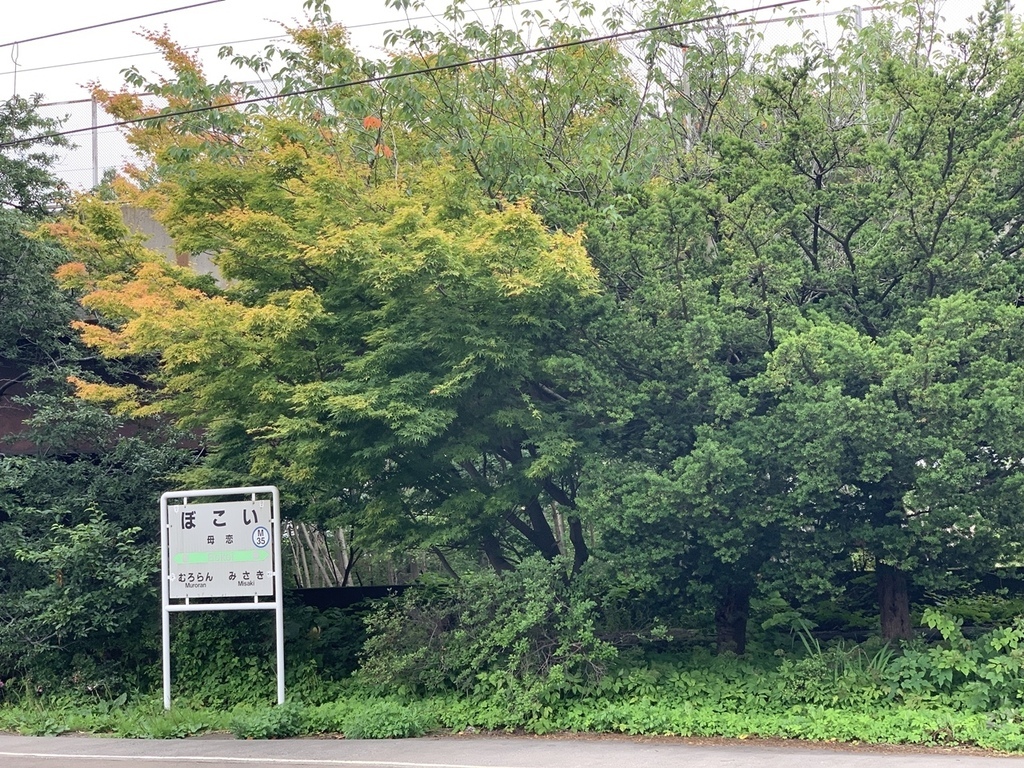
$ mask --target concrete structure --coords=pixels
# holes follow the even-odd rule
[[[122,215],[126,225],[131,229],[146,236],[145,247],[161,253],[169,260],[180,266],[190,266],[198,273],[213,276],[219,284],[224,283],[211,253],[189,254],[178,252],[171,237],[161,223],[155,220],[148,210],[132,206],[122,206]]]

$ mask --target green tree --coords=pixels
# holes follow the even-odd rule
[[[1004,395],[1016,381],[1013,318],[1018,300],[1013,209],[1020,190],[1017,162],[1020,114],[1018,33],[1003,26],[1004,5],[997,3],[967,32],[941,45],[931,18],[912,16],[913,26],[886,20],[851,37],[831,56],[805,41],[795,64],[791,54],[766,63],[753,92],[757,112],[750,131],[720,136],[712,143],[721,158],[707,214],[718,224],[713,239],[725,258],[717,273],[732,276],[728,303],[757,324],[748,337],[763,344],[760,360],[724,390],[732,415],[709,426],[683,464],[691,464],[704,453],[700,440],[740,452],[729,463],[744,468],[731,480],[746,488],[752,477],[763,477],[754,521],[785,509],[784,528],[805,533],[815,544],[794,551],[815,551],[824,571],[866,556],[877,576],[882,632],[888,638],[909,636],[908,578],[930,587],[1013,558],[1018,532],[1009,511],[1018,504],[1012,449],[1003,439],[1012,420]],[[942,382],[963,395],[965,402],[935,401]],[[910,375],[924,348],[932,351],[930,371]],[[730,498],[732,482],[703,486],[704,493]],[[788,557],[787,536],[768,539],[784,545],[772,558]],[[712,477],[709,466],[696,477]]]
[[[150,425],[135,425],[131,435],[122,420],[74,397],[67,376],[124,381],[140,370],[106,365],[76,341],[69,325],[79,310],[73,295],[60,289],[53,276],[69,260],[65,251],[35,234],[41,219],[63,200],[63,185],[52,175],[45,147],[61,143],[48,140],[0,152],[0,187],[4,205],[0,210],[0,368],[9,377],[0,382],[0,407],[27,416],[24,430],[0,436],[6,455],[0,454],[0,663],[4,677],[30,677],[46,687],[67,682],[112,688],[153,660],[154,646],[137,641],[145,621],[156,622],[156,480],[180,467],[185,453],[174,446],[175,437]],[[11,99],[0,110],[0,138],[11,141],[58,127],[35,114],[36,100]],[[23,446],[18,454],[10,449],[15,442]]]
[[[1015,372],[1013,317],[1019,294],[1016,267],[1020,112],[1017,32],[1004,30],[1002,4],[995,4],[971,31],[942,43],[934,21],[907,6],[843,40],[834,52],[807,35],[799,47],[744,61],[741,48],[717,60],[726,88],[712,110],[685,107],[703,128],[676,142],[678,162],[666,164],[675,186],[619,196],[609,214],[591,219],[587,245],[607,285],[608,308],[587,329],[595,378],[586,398],[610,423],[583,498],[589,515],[601,519],[607,552],[633,583],[693,601],[710,592],[722,647],[742,648],[745,603],[768,569],[788,580],[789,598],[827,585],[828,574],[866,561],[877,576],[883,635],[909,635],[908,579],[936,588],[1015,557],[1017,492],[1012,450],[1005,441]],[[947,346],[941,354],[958,360],[943,376],[969,403],[912,418],[934,374],[909,384],[910,348]],[[946,330],[937,335],[935,316],[955,316],[969,342]],[[917,507],[924,484],[932,489],[924,513]],[[938,512],[937,482],[949,500]],[[978,407],[1007,420],[978,418]],[[899,369],[907,389],[894,394]],[[893,402],[883,407],[882,386]]]
[[[84,262],[66,275],[102,319],[81,328],[88,342],[110,354],[160,355],[159,392],[84,386],[81,392],[137,409],[168,408],[208,430],[217,446],[205,478],[277,477],[312,515],[344,517],[378,545],[482,553],[499,572],[527,552],[572,552],[577,571],[590,554],[587,525],[602,557],[648,596],[712,608],[722,648],[743,649],[750,599],[769,574],[795,600],[856,560],[877,575],[884,635],[908,634],[907,578],[936,583],[1014,555],[1015,449],[1007,434],[1015,381],[1014,318],[1019,295],[1020,34],[1002,24],[1005,4],[995,2],[971,33],[942,39],[934,18],[905,3],[830,47],[807,34],[797,46],[754,56],[753,37],[718,26],[658,32],[643,42],[639,79],[619,47],[598,45],[544,52],[508,64],[478,61],[496,52],[527,46],[527,35],[503,25],[487,29],[452,4],[442,34],[413,29],[393,37],[397,55],[385,65],[359,60],[321,2],[310,25],[292,30],[294,46],[235,61],[265,74],[284,91],[463,62],[468,66],[284,98],[271,106],[193,114],[135,128],[130,136],[150,160],[131,196],[155,208],[185,251],[213,251],[230,283],[223,292],[123,247],[114,215],[84,202],[84,225],[66,240]],[[228,100],[239,86],[206,82],[197,63],[163,36],[155,36],[177,76],[161,84],[130,74],[132,85],[153,87],[175,107]],[[543,43],[579,39],[581,27],[527,14]],[[646,11],[652,24],[697,16],[707,8],[653,3]],[[137,98],[108,94],[110,107],[127,118],[145,112]],[[932,399],[962,391],[968,405]],[[922,363],[918,345],[940,356]]]

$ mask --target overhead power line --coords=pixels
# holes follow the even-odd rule
[[[141,52],[94,59],[60,63],[28,68],[20,68],[16,71],[12,70],[0,72],[0,76],[29,73],[77,66],[146,57],[160,54],[160,51],[141,51]],[[191,46],[183,46],[191,50],[196,50],[255,42],[259,42],[282,39],[288,39],[286,34],[246,39],[241,40]]]
[[[143,52],[86,60],[47,65],[0,72],[0,76],[28,73],[98,63],[158,55],[160,51],[143,51]],[[288,39],[286,34],[251,38],[240,40],[190,46],[182,46],[190,50],[197,50],[249,43]],[[419,21],[435,19],[435,15],[429,14],[398,19],[382,20],[349,25],[341,24],[347,30],[352,30],[405,22]],[[542,0],[523,0],[519,6],[540,2]],[[469,8],[466,12],[476,12],[490,10],[486,8]]]
[[[412,76],[435,73],[506,60],[533,54],[549,52],[682,27],[734,17],[742,14],[776,9],[805,3],[810,0],[786,0],[777,3],[740,10],[717,13],[684,21],[634,29],[605,35],[481,57],[469,60],[370,77],[338,83],[231,101],[223,104],[210,105],[166,112],[159,114],[82,128],[49,133],[0,143],[0,149],[31,143],[42,140],[90,132],[101,129],[123,127],[253,104],[359,86],[375,84]]]
[[[204,0],[206,1],[193,4],[145,14],[95,24],[69,30],[42,35],[4,43],[0,43],[0,48],[18,45],[51,38],[128,22],[203,6],[222,2],[225,0]]]

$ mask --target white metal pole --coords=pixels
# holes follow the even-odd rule
[[[91,100],[91,111],[92,129],[91,133],[92,145],[92,185],[95,189],[99,184],[99,162],[98,139],[98,111],[97,100],[94,95]]]
[[[277,684],[277,705],[283,705],[285,700],[285,667],[284,644],[283,576],[282,537],[281,531],[282,525],[279,492],[275,486],[272,491],[273,525],[275,588],[275,612]]]
[[[160,514],[161,544],[161,583],[162,605],[162,664],[164,709],[168,711],[171,707],[170,676],[170,623],[168,574],[169,576],[168,549],[168,508],[166,495],[161,497]]]

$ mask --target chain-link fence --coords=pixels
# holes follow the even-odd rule
[[[116,121],[93,99],[77,100],[42,104],[38,111],[42,117],[60,121],[61,130],[94,129],[68,136],[73,146],[59,152],[54,172],[73,189],[83,190],[94,187],[103,180],[105,174],[119,170],[128,162],[137,162],[137,158],[118,128],[96,128]]]

